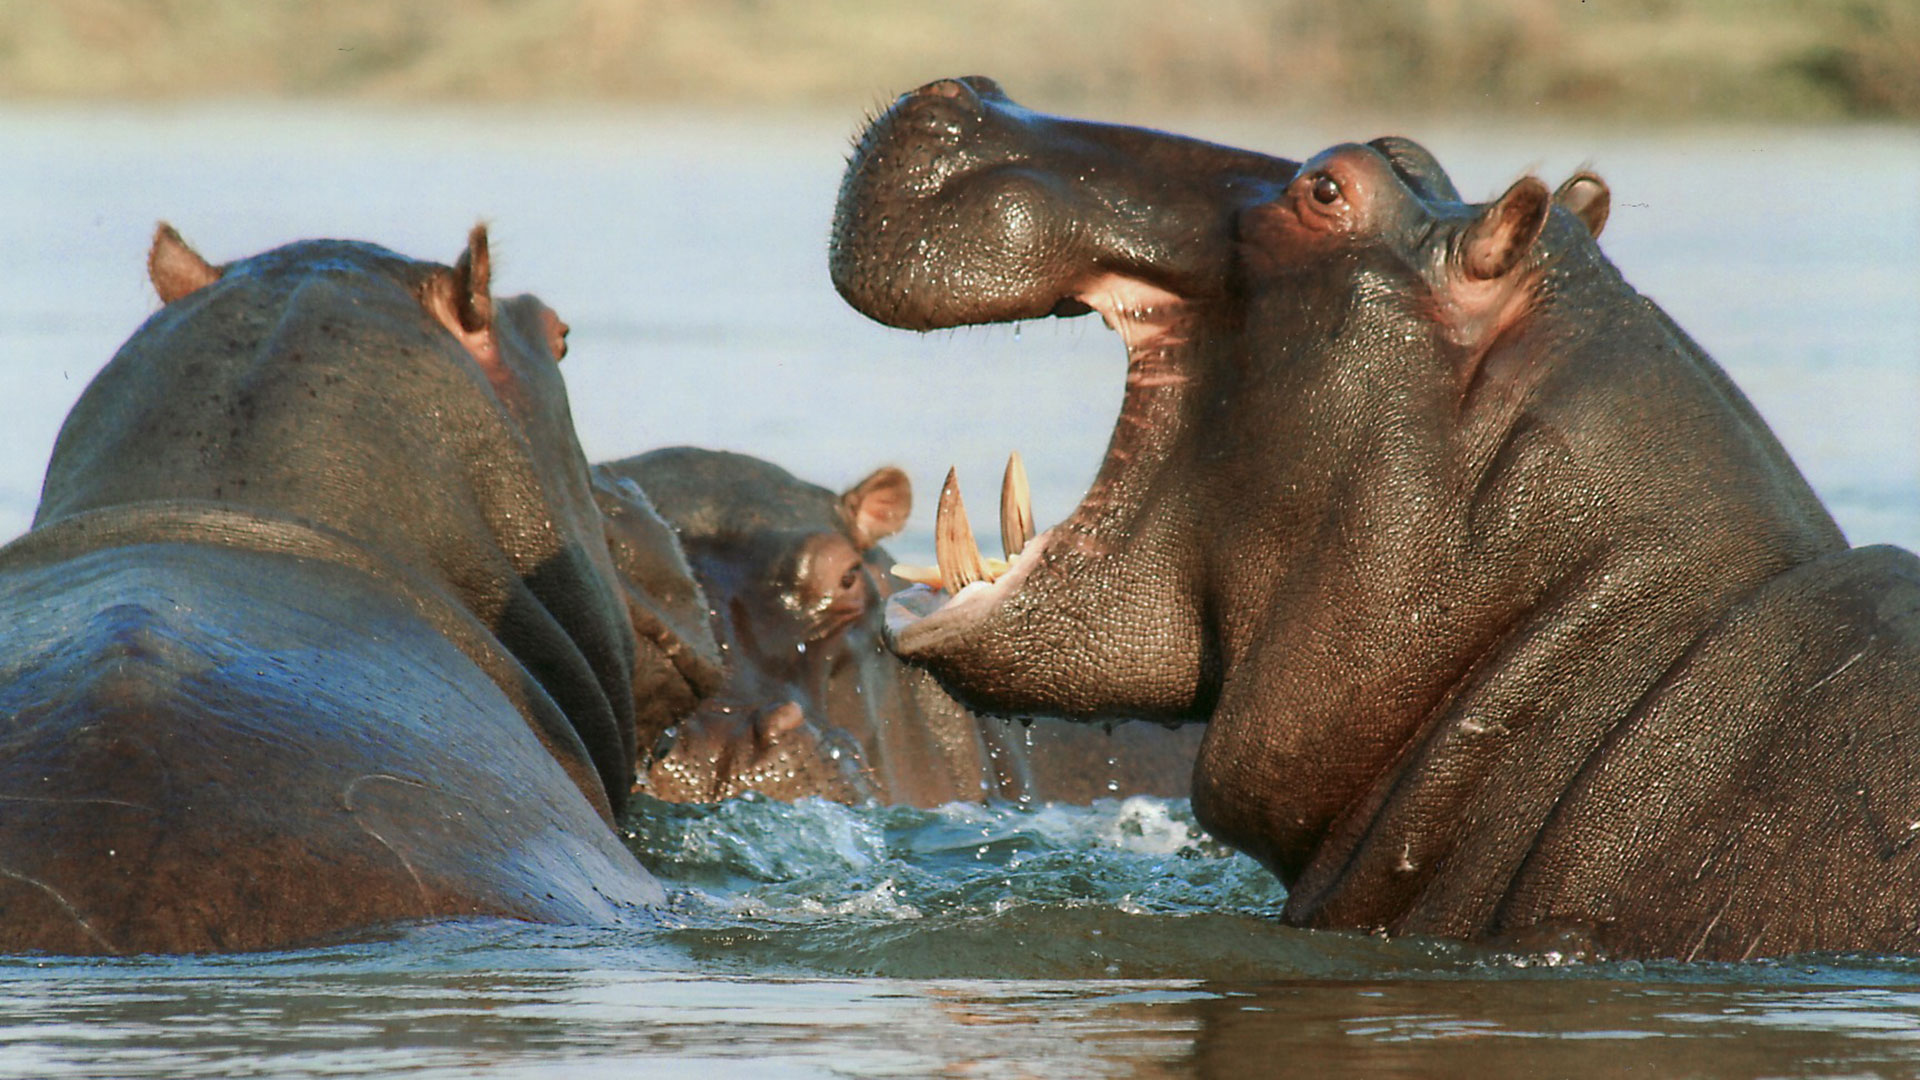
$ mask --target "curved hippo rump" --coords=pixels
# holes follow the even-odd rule
[[[1082,802],[1123,794],[1185,795],[1200,729],[1172,732],[1153,725],[1122,725],[1112,734],[1054,720],[1023,728],[970,713],[922,672],[902,664],[882,644],[882,600],[900,584],[888,573],[893,561],[876,542],[900,529],[912,505],[909,479],[897,469],[881,468],[840,494],[799,479],[780,467],[750,456],[678,446],[594,467],[604,493],[626,484],[627,503],[653,503],[678,531],[695,575],[702,583],[728,656],[728,677],[722,689],[681,724],[670,750],[655,758],[642,783],[649,794],[671,801],[715,801],[753,790],[777,798],[817,797],[923,806],[991,797]]]
[[[368,244],[312,240],[215,269],[162,226],[151,257],[152,278],[165,303],[81,395],[55,445],[33,531],[0,551],[0,739],[0,949],[92,953],[262,949],[423,917],[486,915],[560,922],[605,922],[661,894],[608,825],[630,788],[636,754],[632,699],[635,646],[556,369],[566,327],[535,298],[491,298],[485,232],[476,229],[457,268],[413,261]]]
[[[1486,205],[1465,205],[1430,154],[1401,138],[1337,147],[1300,166],[1156,134],[1040,117],[1012,104],[989,80],[964,78],[908,93],[864,135],[842,190],[832,251],[836,285],[863,312],[916,329],[1094,307],[1120,332],[1129,353],[1123,413],[1091,493],[1065,521],[1033,539],[1005,576],[973,584],[936,613],[897,626],[897,649],[978,708],[1087,717],[1133,713],[1210,720],[1195,778],[1195,809],[1208,829],[1259,857],[1289,885],[1286,919],[1299,925],[1589,946],[1608,955],[1733,958],[1819,949],[1920,951],[1920,560],[1895,548],[1851,549],[1771,434],[1720,370],[1660,310],[1625,284],[1594,243],[1606,209],[1605,185],[1583,173],[1554,194],[1530,177]],[[962,570],[978,561],[946,524],[942,563]]]

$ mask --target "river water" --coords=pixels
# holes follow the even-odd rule
[[[1423,942],[1292,931],[1274,922],[1285,894],[1265,872],[1200,834],[1184,801],[1141,799],[1082,808],[998,806],[917,811],[744,801],[715,808],[641,807],[632,844],[671,886],[672,906],[627,926],[586,930],[490,923],[411,926],[370,942],[259,956],[94,960],[0,957],[0,1074],[27,1076],[1238,1076],[1267,1074],[1689,1076],[1920,1074],[1920,962],[1886,957],[1814,957],[1745,965],[1579,964]],[[193,106],[179,109],[0,108],[0,535],[25,528],[58,422],[87,379],[155,306],[142,267],[152,222],[165,217],[216,262],[310,235],[351,237],[450,262],[475,218],[492,223],[498,292],[537,291],[575,328],[566,368],[583,445],[597,459],[686,442],[762,454],[818,482],[845,486],[885,461],[908,468],[924,497],[896,553],[930,562],[931,489],[953,463],[987,506],[1007,449],[1024,452],[1043,524],[1066,514],[1092,475],[1119,404],[1123,355],[1116,340],[1089,318],[918,336],[883,329],[844,309],[825,278],[823,243],[842,158],[857,117]],[[1724,364],[1769,419],[1855,542],[1920,544],[1920,132],[1896,129],[1632,131],[1206,117],[1158,120],[1193,133],[1301,157],[1334,142],[1402,129],[1428,143],[1470,196],[1490,196],[1529,168],[1553,182],[1589,162],[1612,183],[1616,207],[1602,246]]]

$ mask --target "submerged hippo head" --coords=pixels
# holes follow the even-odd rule
[[[725,653],[726,679],[715,695],[676,727],[675,738],[654,757],[645,784],[652,795],[674,801],[713,801],[753,790],[781,799],[813,795],[851,802],[881,795],[873,768],[878,745],[871,711],[900,696],[896,681],[875,666],[891,661],[879,644],[877,607],[887,578],[878,540],[898,530],[910,509],[910,490],[901,471],[883,467],[840,495],[800,481],[775,465],[743,455],[681,447],[661,450],[599,466],[595,472],[655,505],[677,531],[694,573],[702,583],[713,628]]]
[[[1334,147],[1300,166],[1158,134],[1046,119],[1013,106],[984,80],[939,83],[903,97],[861,142],[841,194],[832,253],[834,277],[849,302],[879,320],[918,329],[1095,307],[1120,333],[1129,355],[1122,415],[1088,496],[1062,523],[1027,540],[1023,524],[1008,530],[1011,567],[996,576],[956,513],[935,526],[949,599],[904,593],[892,624],[896,648],[977,709],[1086,718],[1135,715],[1210,721],[1193,785],[1196,811],[1210,830],[1268,863],[1290,886],[1288,918],[1305,924],[1477,935],[1555,923],[1616,926],[1626,951],[1670,949],[1688,925],[1735,956],[1767,935],[1764,891],[1741,885],[1741,931],[1720,920],[1726,893],[1639,887],[1713,862],[1716,839],[1667,824],[1663,846],[1613,844],[1608,829],[1632,804],[1592,798],[1575,818],[1558,802],[1583,767],[1677,782],[1608,742],[1737,597],[1844,546],[1830,518],[1736,388],[1660,311],[1625,285],[1593,241],[1606,216],[1606,186],[1583,173],[1554,193],[1530,176],[1486,204],[1466,204],[1429,153],[1402,138]],[[1775,926],[1769,945],[1892,939],[1825,932],[1810,918],[1797,938]],[[1752,860],[1794,845],[1770,838],[1775,821],[1752,832]],[[1778,804],[1764,793],[1740,795],[1760,822]],[[1711,818],[1725,792],[1685,806]],[[1717,712],[1679,724],[1711,732]],[[1795,709],[1790,685],[1770,708]]]
[[[596,481],[619,486],[629,507],[655,495],[684,540],[693,571],[704,583],[715,628],[728,646],[726,683],[660,747],[643,781],[649,794],[672,801],[713,801],[752,790],[777,798],[815,797],[925,806],[987,798],[1080,802],[1142,793],[1184,795],[1197,745],[1196,728],[1174,733],[1154,725],[1124,724],[1114,731],[1046,719],[1024,728],[972,713],[939,688],[925,672],[899,662],[882,643],[882,602],[897,584],[887,570],[892,561],[875,542],[903,523],[912,499],[905,474],[883,467],[840,494],[799,479],[775,465],[743,455],[682,446],[596,467]]]
[[[725,662],[709,621],[709,602],[685,556],[674,528],[660,516],[645,493],[630,479],[598,465],[591,470],[594,494],[604,520],[607,542],[635,632],[637,652],[634,665],[633,694],[638,770],[642,777],[663,741],[670,742],[675,726],[721,688],[725,679]]]

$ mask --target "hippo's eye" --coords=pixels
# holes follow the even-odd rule
[[[859,579],[859,567],[849,568],[840,580],[839,587],[842,590],[849,590],[855,587]]]
[[[1313,198],[1318,202],[1324,205],[1330,205],[1339,201],[1342,197],[1340,186],[1330,177],[1323,174],[1314,179],[1311,190]]]

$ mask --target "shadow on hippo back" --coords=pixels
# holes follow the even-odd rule
[[[906,94],[863,136],[843,185],[832,247],[833,280],[850,303],[884,322],[919,329],[1095,308],[1118,330],[1129,355],[1123,414],[1091,492],[1066,520],[1036,537],[1008,570],[916,620],[903,608],[895,646],[975,707],[1089,718],[1128,712],[1210,721],[1195,778],[1195,811],[1209,830],[1264,860],[1290,887],[1285,918],[1301,925],[1590,948],[1608,955],[1730,959],[1817,949],[1920,950],[1920,851],[1909,828],[1920,792],[1920,561],[1898,548],[1851,549],[1759,416],[1715,364],[1604,259],[1594,235],[1606,219],[1606,185],[1582,173],[1553,195],[1531,176],[1488,204],[1464,204],[1431,154],[1404,138],[1335,147],[1302,165],[1151,132],[1048,117],[1015,106],[991,81],[969,77]],[[1001,244],[1009,199],[1030,246]],[[1102,192],[1068,183],[1094,166]]]
[[[678,725],[704,700],[719,692],[725,681],[725,662],[712,630],[708,598],[688,564],[674,528],[659,515],[648,496],[632,480],[597,465],[591,471],[594,495],[604,521],[608,546],[634,628],[636,645],[633,695],[637,750],[636,781],[643,784],[648,766],[673,739]]]
[[[0,949],[90,953],[268,949],[412,918],[483,915],[579,923],[609,922],[661,895],[609,826],[629,791],[635,758],[631,691],[635,644],[557,372],[567,328],[534,297],[492,298],[487,233],[475,228],[456,267],[418,262],[366,243],[309,240],[215,268],[162,225],[148,260],[163,303],[80,396],[55,444],[33,530],[0,552],[0,801],[10,808],[0,835]]]
[[[969,713],[920,671],[903,665],[882,645],[881,602],[900,583],[888,572],[893,560],[875,542],[899,529],[911,507],[911,485],[900,471],[882,467],[841,494],[800,480],[778,466],[746,455],[673,447],[595,469],[647,485],[684,540],[696,573],[707,585],[719,634],[730,644],[729,686],[680,728],[678,743],[649,769],[649,792],[672,801],[710,801],[754,789],[777,798],[820,797],[928,806],[991,797],[1078,802],[1124,794],[1185,795],[1199,729],[1177,733],[1146,725],[1123,725],[1112,734],[1050,720],[1025,727]]]

